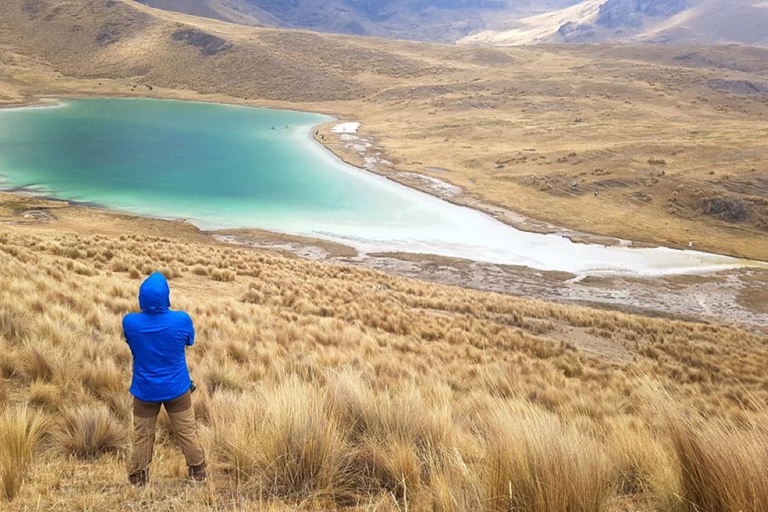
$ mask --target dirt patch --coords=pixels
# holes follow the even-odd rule
[[[744,195],[768,197],[768,177],[764,174],[755,172],[739,176],[726,176],[717,183],[731,192]]]
[[[278,250],[295,254],[309,256],[313,248],[319,249],[323,254],[317,254],[318,257],[313,259],[340,258],[353,258],[358,256],[358,252],[354,248],[329,241],[294,235],[278,233],[255,229],[236,229],[232,230],[222,230],[211,232],[216,238],[227,243],[232,243],[238,245],[247,245]]]
[[[622,244],[621,240],[615,238],[603,237],[588,235],[576,235],[572,236],[567,237],[575,243],[596,244],[606,246],[618,246]]]
[[[595,181],[593,185],[601,189],[620,188],[624,188],[638,186],[639,184],[636,180],[622,179],[607,179],[605,180]]]
[[[109,23],[104,26],[102,30],[97,34],[95,39],[97,44],[104,46],[107,46],[115,43],[120,40],[121,32],[119,25],[116,23]]]
[[[744,272],[741,278],[744,284],[743,288],[737,298],[738,302],[746,309],[757,313],[768,314],[768,273],[762,272]],[[768,323],[764,328],[768,333]]]
[[[768,288],[763,287],[761,288],[751,288],[743,290],[738,296],[738,302],[747,309],[764,314],[768,314]]]
[[[171,38],[175,41],[182,41],[194,47],[198,48],[201,54],[207,56],[217,55],[232,49],[233,45],[220,38],[196,29],[182,29],[172,33]]]
[[[675,286],[681,286],[681,287],[693,285],[701,285],[715,283],[725,283],[726,279],[722,276],[714,275],[695,275],[687,275],[669,276],[664,278],[664,281],[669,284]]]
[[[594,330],[594,333],[567,325],[561,324],[554,330],[547,333],[547,337],[570,344],[586,355],[609,363],[620,364],[631,362],[635,356],[634,352],[629,349],[629,345],[621,337],[611,333]]]
[[[708,81],[708,87],[715,91],[738,96],[763,96],[768,95],[768,85],[747,80],[738,80],[716,79]]]
[[[22,210],[17,214],[24,219],[32,222],[43,223],[52,222],[56,220],[55,214],[54,216],[49,209],[33,209],[29,210]]]

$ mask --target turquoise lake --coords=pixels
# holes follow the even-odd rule
[[[258,228],[330,239],[351,245],[362,251],[402,251],[460,257],[480,261],[580,273],[613,272],[656,274],[711,270],[736,266],[737,260],[691,251],[664,249],[635,249],[578,244],[559,236],[521,232],[479,212],[454,205],[345,164],[310,138],[312,127],[333,119],[317,114],[178,101],[127,99],[60,100],[54,106],[0,109],[0,187],[69,200],[93,203],[115,210],[161,218],[184,218],[204,229],[233,228]]]

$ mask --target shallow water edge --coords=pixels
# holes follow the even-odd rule
[[[282,233],[317,237],[352,246],[363,252],[408,252],[466,258],[491,263],[527,264],[532,267],[548,270],[585,271],[590,274],[639,273],[643,274],[698,273],[759,264],[751,261],[733,259],[695,251],[680,251],[673,249],[643,249],[620,247],[609,248],[600,244],[589,244],[589,248],[580,248],[571,243],[563,243],[567,238],[560,234],[527,234],[483,212],[454,202],[449,209],[445,200],[427,191],[408,188],[398,181],[363,168],[366,175],[365,181],[388,189],[387,193],[405,197],[410,201],[440,215],[448,214],[447,221],[456,222],[469,234],[474,222],[488,229],[487,235],[474,240],[467,240],[464,246],[455,246],[457,241],[465,242],[462,237],[430,240],[430,234],[421,232],[422,239],[362,238],[353,234],[319,230],[302,231],[284,230],[261,226],[238,225],[236,220],[225,226],[208,225],[201,219],[194,223],[205,229],[227,227],[254,227]],[[314,127],[310,127],[300,134],[318,160],[332,159],[336,164],[333,169],[359,177],[360,167],[353,167],[312,137]],[[579,265],[560,261],[547,252],[558,251],[569,251],[584,261]],[[45,105],[34,104],[21,107],[30,109],[67,106],[66,102],[77,98],[45,99]],[[501,245],[495,242],[485,248],[475,243],[483,244],[500,233],[507,233],[512,238]],[[31,194],[37,196],[46,195],[46,189],[23,190],[11,188],[14,192]],[[143,216],[173,220],[178,216],[141,212]],[[214,102],[205,102],[231,108],[255,108],[248,106]],[[110,207],[108,209],[134,214],[130,209]],[[324,116],[323,126],[333,121],[334,117]],[[113,100],[122,98],[97,96],[93,99]],[[165,101],[200,103],[174,99]],[[585,262],[588,258],[594,258],[592,265]],[[146,101],[144,98],[125,98],[125,99]],[[625,260],[621,265],[614,260]],[[665,260],[676,261],[670,265]],[[283,109],[268,109],[275,112]]]

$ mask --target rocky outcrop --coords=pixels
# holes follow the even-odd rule
[[[596,24],[609,28],[632,27],[641,27],[646,17],[669,17],[690,8],[690,0],[609,0],[600,7]]]

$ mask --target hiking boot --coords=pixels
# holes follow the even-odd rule
[[[194,482],[201,482],[205,481],[207,476],[206,465],[205,463],[195,466],[191,466],[188,468],[189,474],[189,479]]]
[[[129,480],[132,485],[139,487],[145,487],[148,483],[149,477],[148,470],[144,469],[146,470],[142,470],[129,474]]]

